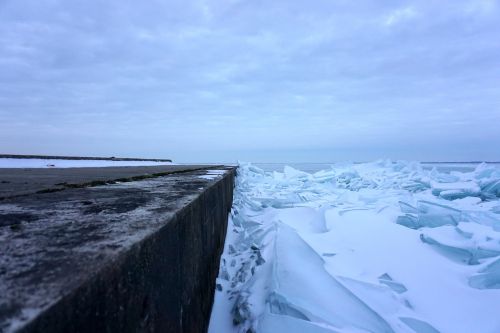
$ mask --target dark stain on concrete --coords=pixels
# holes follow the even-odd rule
[[[0,214],[0,227],[6,226],[10,226],[20,224],[24,222],[28,223],[36,220],[39,218],[37,215],[28,213],[7,213],[3,214]]]

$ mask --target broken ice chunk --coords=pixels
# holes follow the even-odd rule
[[[418,217],[412,214],[404,214],[406,215],[397,217],[396,223],[412,229],[417,229],[421,227],[418,222]]]
[[[385,273],[383,274],[377,278],[380,279],[392,281],[393,280],[391,276],[389,274]]]
[[[500,259],[498,259],[479,271],[479,274],[472,276],[469,280],[469,286],[479,289],[500,289]]]
[[[418,214],[419,212],[417,208],[407,203],[400,201],[399,202],[400,208],[403,213]]]
[[[490,178],[498,175],[500,172],[497,168],[490,166],[483,162],[477,166],[474,172],[475,178],[477,179],[481,179]]]
[[[431,171],[429,175],[430,177],[440,183],[451,183],[456,182],[460,179],[457,176],[446,173],[441,173],[434,167]]]
[[[352,169],[348,169],[343,171],[339,173],[335,180],[335,183],[338,188],[348,189],[353,191],[357,191],[362,188],[374,188],[378,186],[373,180],[367,179],[363,179],[356,170]]]
[[[467,239],[472,239],[473,235],[473,233],[465,231],[462,229],[458,227],[455,228],[455,229],[458,234]]]
[[[308,321],[309,319],[306,314],[305,314],[298,309],[294,307],[294,305],[287,301],[282,295],[272,292],[268,297],[267,301],[269,306],[270,313],[284,315]]]
[[[485,180],[480,182],[481,192],[483,197],[490,199],[497,197],[500,197],[500,179],[488,179],[490,180]]]
[[[419,215],[418,222],[420,226],[431,227],[437,227],[445,225],[457,225],[457,223],[461,217],[461,211],[447,206],[431,202],[425,201],[420,201],[416,204],[419,211]]]
[[[461,222],[458,226],[454,227],[450,226],[446,226],[435,229],[427,229],[420,237],[423,242],[432,246],[436,251],[457,262],[464,263],[470,265],[477,265],[481,259],[491,258],[500,255],[500,243],[497,241],[500,234],[493,231],[491,227],[471,222]]]
[[[453,261],[470,265],[478,264],[479,262],[473,258],[472,254],[468,251],[464,249],[459,248],[446,245],[439,242],[430,237],[421,234],[420,238],[423,242],[433,246],[436,250]]]
[[[329,206],[325,206],[318,209],[307,207],[296,207],[288,209],[283,210],[279,212],[278,219],[282,222],[292,227],[296,230],[300,231],[318,233],[323,233],[328,231],[326,224],[325,215],[325,211],[329,209]]]
[[[229,281],[230,279],[229,272],[228,274],[227,270],[225,266],[222,266],[220,270],[219,278],[223,280],[225,280]]]
[[[299,319],[292,317],[269,313],[263,315],[259,321],[258,332],[272,332],[303,333],[336,333],[339,331],[318,325],[312,322]]]
[[[440,333],[440,332],[428,323],[414,318],[406,317],[400,317],[401,322],[402,321],[415,332],[418,333]]]
[[[457,225],[462,215],[461,211],[447,206],[425,201],[419,201],[416,208],[404,202],[400,202],[400,207],[402,211],[406,213],[404,216],[399,216],[395,222],[399,224],[414,229],[418,229],[422,227],[428,227],[433,228],[448,225]]]
[[[271,259],[274,264],[269,266],[269,274],[262,275],[256,274],[246,283],[245,288],[240,294],[234,305],[233,312],[235,323],[243,324],[242,329],[258,329],[253,325],[261,323],[252,320],[261,314],[260,309],[265,308],[282,318],[288,318],[303,319],[308,318],[316,323],[332,327],[349,327],[353,330],[390,333],[394,332],[388,323],[381,316],[325,270],[323,259],[290,227],[284,224],[277,224],[277,229],[274,235],[274,246],[270,245],[275,250]],[[257,286],[265,286],[264,305],[258,301],[249,299],[250,291]],[[267,329],[261,332],[275,332]],[[306,327],[299,332],[307,332]],[[292,248],[294,253],[289,253]]]
[[[478,196],[480,192],[469,192],[461,189],[459,190],[445,190],[441,192],[440,191],[439,197],[440,197],[446,200],[451,200],[462,199],[468,197],[474,196]]]
[[[310,179],[312,176],[310,174],[300,170],[298,170],[289,166],[285,166],[284,168],[284,172],[283,172],[286,179],[290,179],[305,180]]]
[[[284,198],[258,198],[258,199],[261,203],[261,207],[264,208],[270,207],[275,208],[289,208],[294,206],[295,204],[303,202],[303,201],[298,194],[294,193],[290,193]]]
[[[423,242],[428,244],[432,246],[439,252],[447,257],[452,260],[460,263],[464,263],[468,265],[475,265],[480,264],[478,260],[498,255],[500,252],[495,250],[485,249],[479,247],[471,248],[464,248],[453,246],[448,245],[443,243],[436,240],[431,237],[421,234],[420,238]]]
[[[395,282],[384,280],[380,280],[380,283],[387,285],[390,288],[397,293],[403,293],[407,291],[407,289],[403,284]]]
[[[313,174],[313,177],[315,181],[320,182],[328,182],[333,180],[336,176],[336,174],[334,170],[333,169],[331,170],[322,170]]]
[[[323,259],[292,229],[285,225],[280,225],[276,234],[274,259],[276,263],[269,281],[272,286],[271,292],[281,295],[293,308],[298,309],[303,313],[307,313],[308,317],[313,316],[318,321],[322,321],[333,326],[349,326],[368,331],[381,332],[393,332],[390,326],[382,317],[337,280],[325,271]],[[301,288],[297,286],[308,284],[308,288]],[[294,249],[294,255],[290,255],[290,249]],[[311,277],[314,277],[313,283],[311,283]]]
[[[491,227],[494,231],[500,232],[500,220],[496,214],[485,211],[467,211],[467,212],[463,214],[464,218],[464,221],[468,221],[477,223],[477,224]]]
[[[430,183],[424,180],[417,179],[413,179],[401,184],[401,187],[411,192],[418,192],[426,190],[430,187]]]
[[[466,207],[468,206],[472,208],[475,208],[476,205],[482,202],[482,201],[480,197],[465,197],[467,198],[455,199],[454,198],[454,203],[460,206],[461,207]]]
[[[398,293],[402,293],[407,291],[407,288],[401,283],[393,281],[389,274],[385,273],[379,277],[379,282],[382,284],[386,285],[394,291]]]
[[[432,193],[435,195],[447,200],[451,200],[463,198],[471,196],[474,197],[481,195],[481,188],[474,182],[462,182],[444,183],[440,183],[432,182]]]

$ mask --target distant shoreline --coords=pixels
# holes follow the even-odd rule
[[[35,155],[27,155],[5,154],[0,154],[0,158],[23,159],[34,159],[67,160],[88,160],[121,161],[135,161],[158,162],[172,162],[172,159],[157,159],[135,158],[131,158],[109,157],[93,157],[71,156],[57,156]]]

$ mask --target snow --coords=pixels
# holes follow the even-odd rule
[[[88,167],[103,167],[126,166],[143,166],[166,165],[174,165],[170,162],[135,161],[123,161],[101,160],[77,160],[55,159],[36,159],[14,158],[0,158],[0,168],[65,168]]]
[[[208,169],[205,175],[198,176],[198,178],[204,179],[211,180],[218,178],[226,172],[226,170],[220,169],[210,169],[209,171]]]
[[[500,197],[495,184],[500,184],[499,167],[483,164],[471,171],[440,172],[436,169],[428,170],[416,162],[377,161],[372,163],[334,165],[329,169],[310,174],[287,166],[282,172],[266,172],[250,164],[241,164],[238,169],[235,193],[220,270],[209,333],[242,332],[345,332],[462,333],[474,332],[491,333],[500,332],[500,319],[497,308],[500,303]]]

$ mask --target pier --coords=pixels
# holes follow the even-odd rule
[[[72,168],[64,169],[0,169],[0,332],[205,332],[208,327],[220,257],[223,248],[227,224],[227,217],[231,207],[235,173],[235,167],[198,165],[166,165],[145,167]]]

